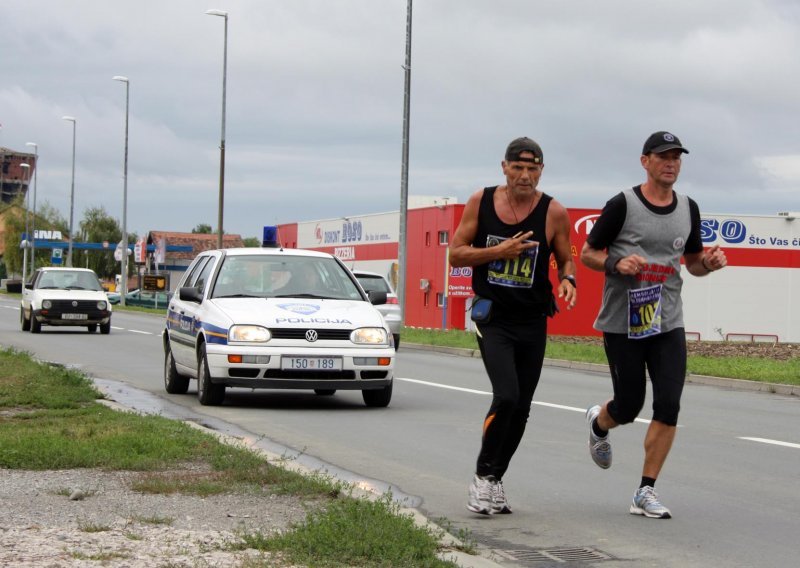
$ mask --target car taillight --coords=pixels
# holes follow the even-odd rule
[[[386,304],[399,304],[398,299],[395,297],[387,297]]]

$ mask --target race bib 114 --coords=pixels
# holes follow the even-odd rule
[[[539,248],[539,242],[526,240],[526,243],[535,243],[533,247],[523,251],[521,255],[513,259],[503,259],[491,261],[488,265],[488,283],[495,285],[517,288],[531,288],[534,280],[534,270]],[[495,246],[507,238],[492,235],[488,235],[486,243],[487,247]]]

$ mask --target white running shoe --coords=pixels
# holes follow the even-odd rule
[[[633,497],[633,501],[630,507],[630,513],[645,516],[651,518],[658,518],[667,519],[671,518],[671,514],[668,508],[661,504],[653,487],[645,486],[638,489]]]
[[[491,515],[493,511],[494,500],[493,499],[496,482],[495,478],[491,475],[483,477],[475,474],[469,488],[467,509],[478,514]]]
[[[595,434],[592,426],[594,421],[600,413],[601,408],[598,404],[587,409],[586,414],[586,418],[589,428],[589,436],[588,443],[591,457],[596,464],[603,469],[607,469],[611,466],[612,458],[612,452],[608,434],[604,437],[600,437]]]
[[[493,514],[511,514],[512,510],[507,500],[504,490],[503,484],[501,480],[496,480],[493,484],[493,501],[492,510]]]

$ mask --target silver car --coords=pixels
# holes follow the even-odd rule
[[[400,342],[401,320],[401,307],[397,295],[386,278],[376,273],[360,270],[352,270],[353,273],[356,277],[361,285],[368,294],[372,291],[385,292],[387,295],[387,300],[385,304],[376,305],[376,308],[380,311],[389,327],[394,339],[395,349],[399,348]]]

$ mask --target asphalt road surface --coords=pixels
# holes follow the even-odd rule
[[[654,520],[628,514],[628,506],[641,474],[642,443],[649,416],[649,399],[640,421],[613,431],[614,464],[610,470],[597,469],[588,455],[584,409],[610,396],[610,380],[606,374],[545,367],[526,434],[503,482],[514,514],[489,517],[474,516],[465,509],[466,493],[479,446],[481,425],[490,401],[490,388],[480,360],[405,348],[399,351],[393,401],[387,409],[365,408],[359,392],[339,392],[333,397],[316,396],[313,392],[229,390],[223,407],[201,407],[197,401],[193,383],[188,395],[168,395],[163,389],[161,340],[162,318],[142,314],[115,312],[110,335],[89,334],[82,328],[45,328],[39,335],[20,332],[18,300],[2,297],[0,301],[0,345],[29,351],[41,359],[74,366],[96,378],[120,382],[148,393],[199,421],[222,421],[287,449],[287,455],[302,455],[332,466],[332,472],[381,488],[389,487],[432,519],[447,518],[453,531],[467,529],[475,540],[496,552],[495,560],[509,566],[796,567],[800,534],[800,400],[796,397],[690,384],[685,387],[678,438],[656,488],[674,519]]]

